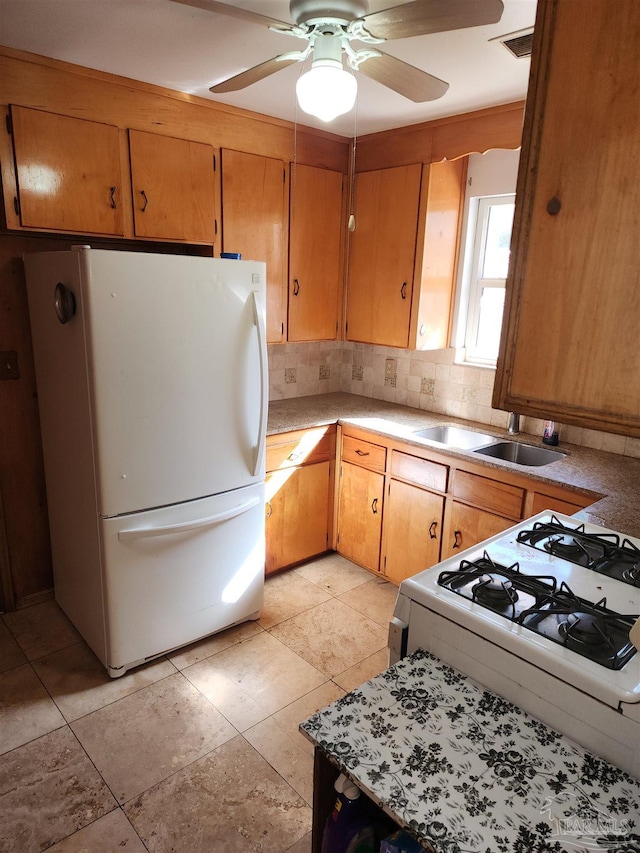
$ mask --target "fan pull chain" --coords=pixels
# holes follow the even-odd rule
[[[351,232],[355,231],[356,226],[354,209],[355,197],[355,167],[356,159],[357,137],[357,124],[358,102],[358,96],[356,96],[356,100],[354,108],[354,134],[352,142],[351,159],[350,194],[350,202],[349,206],[350,210],[348,220],[348,230]]]

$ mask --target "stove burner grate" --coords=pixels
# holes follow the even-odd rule
[[[604,598],[594,604],[580,598],[563,582],[558,590],[544,599],[536,606],[520,614],[517,621],[528,629],[612,670],[621,670],[637,651],[629,639],[629,631],[637,617],[621,615],[608,609]]]
[[[628,538],[620,542],[620,535],[613,533],[588,533],[583,524],[573,528],[563,523],[553,514],[550,521],[538,521],[530,528],[522,530],[517,534],[517,542],[546,552],[552,555],[629,584],[640,587],[640,550]]]

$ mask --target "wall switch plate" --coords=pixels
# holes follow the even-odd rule
[[[0,380],[19,380],[18,357],[16,351],[11,350],[9,351],[0,351]]]

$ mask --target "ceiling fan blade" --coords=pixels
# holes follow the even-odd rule
[[[366,30],[374,37],[390,40],[460,29],[500,22],[504,7],[502,0],[414,0],[408,3],[364,16],[361,20]]]
[[[252,23],[268,27],[275,26],[281,28],[291,28],[291,23],[283,22],[239,7],[233,6],[214,0],[172,0],[174,2],[222,14]]]
[[[220,94],[241,90],[269,76],[286,67],[299,61],[298,59],[275,57],[236,75],[210,88],[211,93]]]
[[[411,100],[417,103],[421,103],[437,99],[443,96],[449,88],[449,84],[442,80],[396,58],[383,53],[378,57],[369,58],[359,66],[358,71],[363,74]]]

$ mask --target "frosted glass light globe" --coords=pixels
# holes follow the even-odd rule
[[[330,60],[316,60],[313,64],[311,70],[299,77],[296,86],[296,92],[299,106],[305,112],[327,122],[350,111],[355,103],[357,91],[357,83],[354,75],[344,70],[341,63]]]

